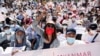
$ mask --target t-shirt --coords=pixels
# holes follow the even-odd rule
[[[86,32],[86,33],[82,35],[82,40],[86,42],[87,43],[91,43],[91,42],[96,34],[98,33],[96,32],[94,32],[93,35],[88,34],[88,32]],[[95,40],[95,42],[100,42],[100,33],[99,33]]]
[[[76,30],[76,34],[84,34],[86,30],[85,27],[79,25],[73,28]]]
[[[50,44],[44,43],[43,49],[45,49],[50,48]]]

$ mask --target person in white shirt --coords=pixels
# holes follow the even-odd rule
[[[77,22],[77,24],[74,28],[76,31],[76,35],[77,33],[76,39],[81,40],[82,35],[85,33],[86,29],[83,25],[83,21],[77,20],[76,24]]]
[[[86,30],[85,26],[84,28],[82,24],[84,23],[83,22],[79,20],[77,22],[77,26],[73,28],[76,30],[76,34],[84,34]]]
[[[94,24],[89,24],[91,25],[87,28],[89,28],[88,32],[87,32],[82,36],[82,40],[86,42],[87,43],[100,42],[100,33],[97,33],[97,24],[93,23]],[[96,37],[96,35],[97,35],[97,36]],[[94,40],[93,41],[93,39],[94,39]]]
[[[66,33],[65,37],[66,35],[66,40],[65,40],[61,43],[59,47],[70,46],[72,46],[80,44],[84,44],[86,43],[80,40],[76,40],[76,30],[74,29],[68,29],[67,31],[66,29]]]

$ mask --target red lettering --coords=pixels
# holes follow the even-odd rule
[[[83,52],[77,53],[65,54],[60,54],[56,55],[57,56],[92,56],[91,52],[89,51],[87,52]],[[53,52],[53,55],[56,56],[54,55],[54,54]]]
[[[77,56],[82,56],[82,53],[77,53]]]
[[[83,52],[83,56],[87,56],[86,52]]]
[[[71,54],[71,56],[77,56],[75,54]]]
[[[88,51],[87,54],[88,56],[92,56],[90,51]]]
[[[70,54],[67,55],[70,56]]]

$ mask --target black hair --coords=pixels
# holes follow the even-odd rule
[[[75,34],[76,34],[76,30],[74,29],[66,29],[66,34],[69,32],[71,32]]]
[[[45,27],[44,28],[44,37],[47,41],[48,39],[48,37],[46,33],[46,28],[48,25],[52,25],[53,29],[54,27],[54,32],[52,36],[52,41],[56,39],[57,38],[56,33],[56,29],[55,25],[51,23],[47,23]]]
[[[84,17],[84,13],[82,12],[78,15],[83,15]]]
[[[63,28],[59,29],[57,29],[57,34],[59,32],[63,34]]]
[[[7,26],[4,26],[3,29],[9,29],[11,27]]]
[[[56,17],[52,17],[52,19],[55,23],[57,20],[57,18]]]
[[[68,13],[68,15],[72,15],[72,13]]]
[[[96,30],[98,26],[96,25],[98,24],[90,24],[89,29],[94,30]]]

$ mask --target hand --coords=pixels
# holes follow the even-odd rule
[[[45,15],[46,17],[46,12],[44,11],[42,12],[41,13],[41,14],[36,17],[37,19],[35,20],[39,21],[42,20]]]
[[[11,55],[13,56],[14,55],[20,51],[17,50],[15,51],[13,51]]]

